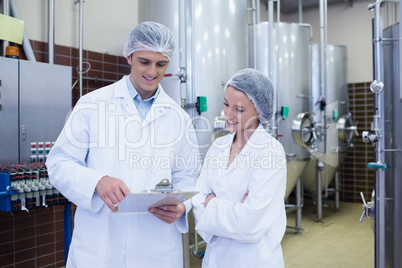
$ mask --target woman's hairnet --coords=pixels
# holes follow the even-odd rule
[[[135,27],[130,33],[128,37],[123,50],[123,54],[126,58],[136,51],[146,51],[159,52],[163,55],[169,58],[169,60],[174,51],[174,37],[172,32],[165,26],[159,23],[153,22],[143,22]]]
[[[227,83],[226,88],[230,85],[240,91],[244,92],[253,103],[260,117],[260,121],[263,125],[269,123],[272,118],[273,114],[274,106],[274,89],[273,85],[271,81],[266,75],[259,71],[251,68],[247,68],[240,71],[235,74]]]

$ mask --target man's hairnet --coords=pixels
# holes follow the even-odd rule
[[[159,52],[163,55],[169,58],[169,60],[174,51],[174,37],[172,32],[165,26],[159,23],[153,22],[143,22],[135,27],[130,33],[128,37],[123,50],[123,54],[126,58],[136,51],[146,51]]]
[[[260,117],[260,122],[265,125],[269,123],[272,118],[273,114],[274,106],[274,88],[272,83],[266,75],[259,71],[251,68],[247,68],[240,71],[235,74],[227,83],[226,88],[230,85],[240,91],[244,92],[253,103]]]

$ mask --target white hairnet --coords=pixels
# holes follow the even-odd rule
[[[123,54],[126,58],[136,51],[146,51],[159,52],[163,55],[169,58],[169,60],[174,51],[174,37],[172,32],[165,26],[159,23],[153,22],[143,22],[135,27],[130,33],[124,46]]]
[[[274,88],[272,83],[266,75],[259,71],[251,68],[247,68],[240,71],[235,74],[227,83],[226,88],[230,85],[240,91],[244,92],[253,103],[260,117],[260,121],[263,125],[269,123],[272,118],[273,114],[274,106]]]

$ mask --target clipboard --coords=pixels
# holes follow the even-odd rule
[[[126,196],[123,200],[117,207],[118,209],[115,213],[143,212],[148,212],[148,209],[152,207],[158,207],[166,205],[176,205],[183,202],[199,192],[193,191],[188,192],[162,192],[140,193],[131,193]]]

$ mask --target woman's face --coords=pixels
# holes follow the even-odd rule
[[[259,123],[258,118],[258,114],[253,103],[247,96],[244,92],[238,90],[231,86],[228,86],[224,98],[224,103],[223,110],[225,115],[226,123],[226,129],[231,132],[237,132],[246,130],[251,129],[256,129]]]

